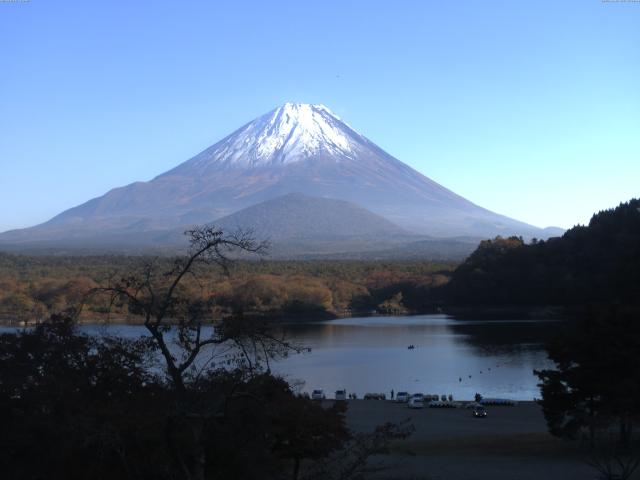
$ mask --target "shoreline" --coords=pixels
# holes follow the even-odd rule
[[[314,312],[295,314],[246,314],[245,318],[263,319],[276,325],[309,324],[349,318],[390,317],[397,318],[412,317],[424,315],[446,315],[455,320],[474,320],[481,321],[492,320],[499,321],[522,320],[566,320],[572,317],[575,312],[563,307],[552,306],[510,307],[492,306],[494,307],[451,307],[399,313],[383,313],[370,311],[334,312]],[[143,325],[144,322],[133,317],[109,318],[108,319],[92,318],[82,318],[76,321],[78,325]],[[16,320],[0,318],[0,326],[22,328],[33,327],[43,323],[48,320]]]

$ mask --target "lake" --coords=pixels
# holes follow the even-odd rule
[[[309,347],[311,351],[285,358],[272,364],[272,370],[293,382],[300,380],[305,381],[302,392],[322,388],[330,399],[336,389],[344,389],[361,397],[367,392],[377,392],[389,394],[391,390],[452,395],[457,399],[472,399],[476,391],[487,397],[499,397],[520,400],[531,400],[540,396],[533,370],[552,366],[544,349],[544,343],[554,335],[562,323],[555,321],[515,321],[457,320],[445,315],[417,315],[419,316],[346,318],[322,322],[284,325],[289,341]],[[143,327],[131,325],[114,325],[106,328],[109,333],[135,338],[147,332]],[[98,326],[82,326],[83,331],[98,333],[105,328]]]
[[[554,366],[547,358],[544,345],[562,323],[546,321],[472,321],[457,320],[444,315],[421,315],[402,317],[347,318],[319,323],[291,325],[287,326],[287,334],[290,339],[311,347],[313,351],[286,359],[276,364],[273,369],[291,380],[300,379],[306,380],[304,391],[322,387],[330,398],[336,389],[344,388],[361,396],[366,392],[383,392],[389,395],[390,390],[452,395],[459,399],[471,399],[477,391],[486,397],[504,397],[520,400],[531,400],[540,396],[533,370]]]

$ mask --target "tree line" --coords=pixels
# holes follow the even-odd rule
[[[603,303],[609,304],[640,305],[640,204],[640,200],[634,199],[615,208],[595,214],[587,226],[577,226],[569,230],[561,237],[540,241],[534,240],[528,244],[518,237],[500,238],[483,241],[475,251],[452,274],[450,282],[445,288],[446,303],[458,305],[556,305],[572,307]]]
[[[291,261],[245,260],[232,263],[227,272],[204,266],[199,282],[186,278],[183,287],[194,297],[206,297],[214,302],[221,312],[230,314],[239,312],[282,317],[328,318],[352,313],[389,312],[389,304],[401,297],[400,312],[423,312],[433,308],[433,299],[429,293],[433,288],[446,283],[453,265],[425,262]],[[123,305],[110,305],[101,298],[85,298],[86,292],[132,270],[139,270],[151,262],[159,268],[169,268],[176,259],[168,257],[133,257],[125,256],[49,257],[0,254],[0,320],[41,321],[51,315],[85,302],[82,319],[88,321],[127,316],[127,321],[138,321],[129,315]]]

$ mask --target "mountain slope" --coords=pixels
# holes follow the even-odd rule
[[[313,239],[335,239],[349,237],[389,237],[408,236],[407,232],[386,219],[352,203],[340,200],[319,198],[300,194],[288,194],[246,208],[216,221],[216,225],[224,229],[252,229],[257,237],[275,240]]]
[[[286,104],[247,124],[186,162],[148,182],[138,182],[112,190],[104,195],[62,213],[42,225],[0,235],[0,243],[63,241],[70,237],[79,241],[111,235],[139,237],[147,232],[161,232],[196,223],[208,223],[242,209],[286,194],[303,192],[307,195],[345,200],[359,205],[410,231],[437,237],[516,235],[546,237],[544,230],[483,209],[433,181],[386,153],[321,105]]]
[[[227,231],[251,230],[254,237],[269,242],[268,254],[272,258],[316,258],[324,256],[331,258],[341,258],[346,256],[367,258],[378,257],[377,251],[383,251],[383,256],[389,256],[388,250],[400,251],[405,246],[424,239],[401,228],[384,218],[350,202],[316,197],[300,194],[287,194],[246,208],[215,221],[215,225]],[[177,245],[184,241],[183,229],[176,229],[167,235],[156,238],[156,244]],[[470,252],[477,241],[469,247]]]

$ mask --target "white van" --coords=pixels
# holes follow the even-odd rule
[[[326,398],[324,393],[322,389],[317,389],[312,391],[311,399],[314,400],[323,400]]]
[[[402,391],[404,392],[398,392],[396,395],[396,402],[401,403],[405,403],[409,401],[409,394],[410,393]]]

